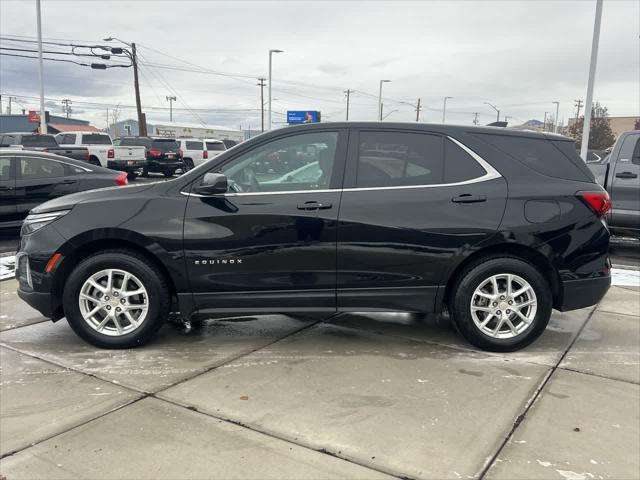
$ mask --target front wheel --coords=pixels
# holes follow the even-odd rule
[[[552,311],[552,299],[551,290],[547,281],[537,268],[522,260],[510,257],[500,257],[487,259],[469,266],[461,275],[454,289],[450,304],[454,324],[459,332],[471,343],[480,348],[491,351],[507,352],[521,349],[530,344],[540,336],[547,326]]]
[[[137,253],[124,250],[113,250],[99,253],[84,260],[73,270],[65,285],[63,296],[63,303],[65,315],[69,324],[76,334],[91,344],[103,348],[129,348],[148,342],[168,317],[170,306],[170,295],[163,273],[154,265],[145,258]]]

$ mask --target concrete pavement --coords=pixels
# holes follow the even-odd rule
[[[14,297],[14,280],[0,281],[0,393],[0,473],[8,478],[378,478],[543,478],[573,480],[599,478],[640,478],[640,289],[615,286],[598,307],[554,315],[548,329],[538,342],[521,352],[501,355],[477,351],[464,342],[442,318],[396,314],[346,314],[316,322],[279,315],[211,321],[188,336],[167,325],[157,340],[144,348],[119,351],[98,350],[80,341],[64,322],[45,322]]]

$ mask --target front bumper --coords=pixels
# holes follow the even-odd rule
[[[50,294],[32,291],[27,291],[23,290],[19,287],[17,291],[18,296],[29,305],[40,312],[45,317],[55,320],[61,317],[55,312],[51,302],[52,298]]]
[[[569,280],[565,280],[562,284],[563,295],[561,304],[557,309],[561,311],[565,311],[574,310],[591,306],[597,304],[605,295],[609,289],[611,284],[611,275],[601,276],[602,277]]]

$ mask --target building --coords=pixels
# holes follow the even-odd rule
[[[223,140],[230,140],[236,142],[241,142],[245,140],[245,135],[243,131],[223,126],[219,126],[211,125],[203,126],[199,124],[189,124],[173,122],[165,122],[161,124],[154,124],[152,129],[148,130],[149,134],[153,135],[173,137],[213,138]]]
[[[629,116],[627,117],[609,117],[611,128],[613,133],[616,138],[622,133],[627,131],[634,130],[634,126],[636,121],[640,120],[640,117],[634,116]],[[568,125],[571,126],[576,122],[576,118],[570,118]]]
[[[96,132],[101,130],[91,125],[89,121],[64,117],[62,116],[50,115],[46,111],[47,125],[48,133],[55,134],[66,131],[79,131]],[[27,114],[5,114],[0,116],[0,133],[15,132],[36,132],[39,127],[39,123],[32,118]]]
[[[139,125],[137,120],[131,119],[127,119],[111,124],[109,127],[109,133],[113,138],[117,138],[123,136],[139,136]],[[147,130],[148,134],[153,135],[154,126],[148,123],[147,124]]]

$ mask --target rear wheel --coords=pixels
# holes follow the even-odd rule
[[[185,171],[188,171],[194,168],[195,165],[194,164],[193,160],[190,158],[185,158],[184,161],[185,167]]]
[[[131,171],[129,171],[128,173],[127,171],[127,176],[128,180],[132,181],[136,179],[137,178],[137,174],[135,172]]]
[[[104,348],[127,348],[140,345],[148,341],[168,318],[170,307],[169,299],[170,295],[163,273],[145,258],[133,252],[122,250],[101,252],[84,260],[73,270],[65,285],[63,296],[64,311],[69,324],[76,334],[93,345]]]
[[[540,336],[548,324],[552,308],[552,299],[551,290],[544,276],[532,265],[520,259],[508,257],[486,259],[470,265],[461,275],[454,289],[450,304],[453,321],[457,329],[470,343],[485,350],[506,352],[520,349],[530,344]]]
[[[172,177],[175,173],[176,170],[174,169],[168,169],[163,171],[164,176],[170,178],[168,177]]]
[[[88,162],[93,165],[97,166],[101,166],[101,164],[98,158],[94,156],[90,156],[89,160]]]

